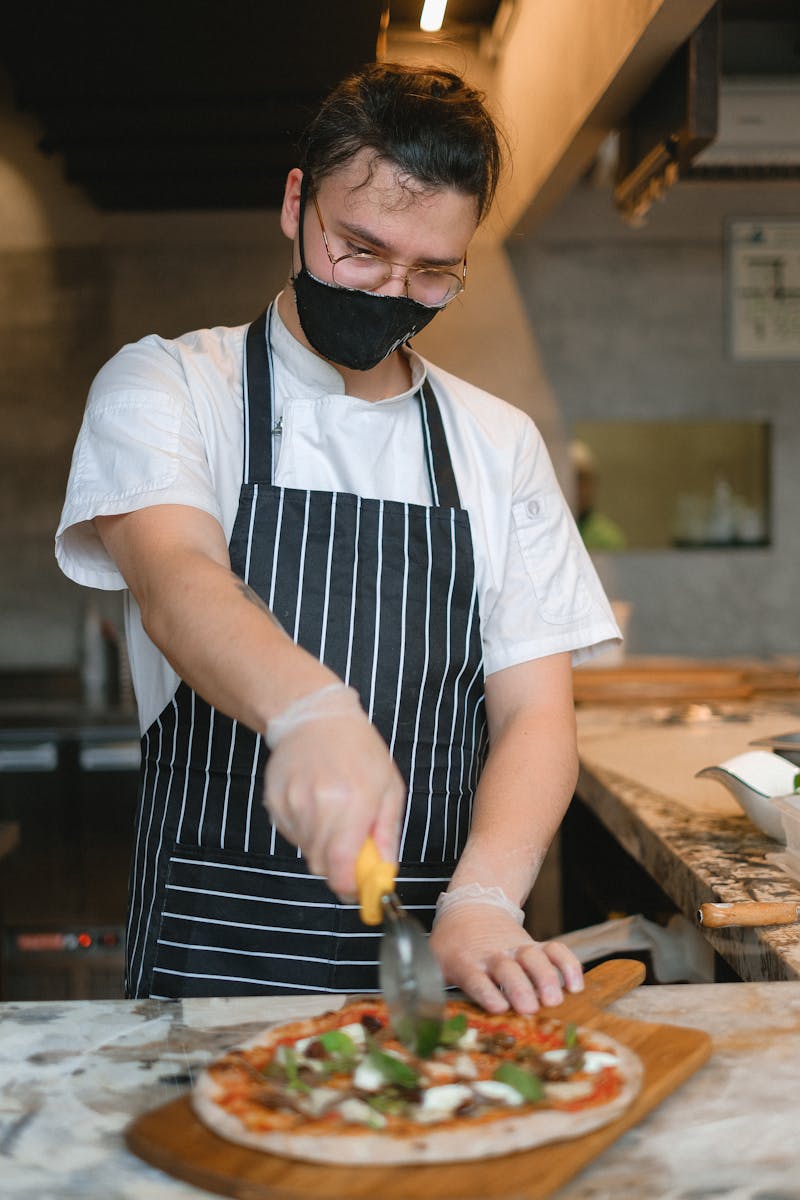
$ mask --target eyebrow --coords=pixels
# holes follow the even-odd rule
[[[340,228],[345,231],[347,235],[358,241],[364,242],[385,254],[390,255],[395,253],[389,245],[373,233],[357,225],[344,221],[339,221]],[[454,258],[450,257],[442,258],[427,258],[419,260],[410,266],[440,267],[445,268],[457,266],[463,262],[464,256]]]

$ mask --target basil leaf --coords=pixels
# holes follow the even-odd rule
[[[283,1064],[289,1088],[304,1092],[310,1092],[310,1088],[308,1084],[299,1078],[296,1052],[292,1047],[285,1047]]]
[[[393,1023],[393,1030],[397,1039],[415,1055],[420,1058],[430,1058],[439,1044],[441,1022],[436,1018],[420,1018],[413,1016],[409,1016]],[[368,1045],[374,1045],[374,1040],[368,1037]]]
[[[427,1059],[431,1057],[441,1041],[441,1034],[442,1024],[437,1018],[419,1019],[417,1024],[415,1053],[421,1058]]]
[[[565,1026],[564,1035],[564,1044],[567,1049],[572,1049],[578,1045],[577,1029],[577,1025],[573,1023],[569,1023]]]
[[[492,1078],[497,1081],[507,1084],[520,1094],[525,1100],[534,1101],[541,1099],[544,1093],[542,1082],[538,1076],[511,1063],[507,1062],[501,1064],[494,1072]]]
[[[439,1043],[442,1045],[452,1045],[459,1041],[466,1031],[467,1027],[467,1019],[466,1014],[460,1013],[444,1021],[439,1036]]]
[[[386,1081],[407,1088],[413,1088],[418,1086],[419,1078],[416,1071],[407,1063],[373,1047],[367,1055],[367,1059],[381,1074]]]
[[[328,1054],[351,1058],[355,1056],[357,1048],[355,1043],[349,1035],[339,1030],[334,1029],[321,1034],[318,1039]]]
[[[409,1110],[410,1106],[408,1102],[392,1091],[387,1091],[372,1095],[365,1101],[369,1106],[382,1114],[397,1115],[404,1115]]]

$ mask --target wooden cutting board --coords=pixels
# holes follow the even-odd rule
[[[632,1048],[642,1059],[646,1073],[640,1095],[620,1119],[577,1140],[548,1145],[496,1159],[416,1167],[326,1166],[307,1164],[254,1151],[219,1138],[196,1119],[187,1094],[139,1117],[126,1130],[127,1145],[136,1155],[167,1173],[213,1193],[245,1200],[415,1200],[538,1200],[556,1190],[672,1092],[708,1059],[712,1040],[705,1032],[683,1027],[634,1021],[603,1012],[603,1007],[641,983],[646,972],[639,961],[621,959],[603,963],[587,974],[585,990],[547,1013],[601,1030]]]

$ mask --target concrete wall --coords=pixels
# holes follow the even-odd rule
[[[63,578],[53,559],[53,537],[62,504],[72,448],[92,376],[119,346],[153,331],[169,337],[203,325],[236,324],[252,320],[283,284],[289,269],[289,246],[279,229],[277,212],[106,215],[95,211],[78,190],[64,182],[59,161],[45,158],[36,148],[40,132],[35,123],[15,111],[0,78],[0,405],[0,549],[5,567],[0,577],[0,670],[75,667],[78,659],[83,608],[90,597],[102,614],[122,626],[119,595],[85,591]],[[448,369],[515,402],[537,419],[558,460],[565,442],[514,275],[502,246],[480,241],[471,255],[468,293],[426,331],[418,348]]]
[[[800,215],[800,184],[784,182],[771,185],[680,183],[652,213],[643,229],[631,229],[617,216],[607,191],[581,184],[532,237],[514,244],[509,251],[540,347],[543,363],[567,429],[579,420],[766,420],[773,430],[772,545],[765,549],[666,550],[597,556],[597,564],[611,594],[634,604],[628,650],[647,653],[714,655],[796,653],[800,645],[800,403],[800,362],[756,363],[733,361],[727,353],[725,330],[725,219],[740,216]]]
[[[40,131],[34,122],[16,112],[0,77],[0,500],[0,669],[69,668],[77,665],[82,611],[90,595],[103,613],[121,627],[121,602],[117,594],[89,593],[65,580],[54,563],[53,538],[61,508],[72,449],[91,379],[104,361],[124,343],[154,331],[170,336],[207,324],[238,324],[254,317],[282,285],[289,267],[288,247],[274,213],[102,215],[63,179],[60,162],[46,158],[36,149]]]
[[[420,338],[420,348],[443,365],[511,399],[536,417],[559,465],[564,427],[579,419],[756,416],[772,421],[775,432],[773,546],[768,550],[624,554],[598,563],[612,594],[634,602],[631,651],[721,654],[796,651],[800,544],[800,418],[798,365],[735,364],[725,356],[723,330],[723,221],[726,215],[800,212],[800,187],[783,183],[770,188],[680,185],[642,231],[629,230],[614,213],[607,193],[580,186],[534,235],[499,246],[488,239],[475,246],[467,297]],[[59,163],[37,152],[38,128],[14,110],[0,85],[0,552],[0,668],[73,666],[77,661],[80,618],[87,595],[60,576],[51,553],[73,443],[91,376],[119,345],[153,330],[168,335],[203,325],[248,321],[285,281],[289,256],[274,213],[100,215],[62,177]],[[117,618],[118,597],[100,596],[102,611]]]

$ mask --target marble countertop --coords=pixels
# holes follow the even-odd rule
[[[784,847],[757,830],[733,797],[717,780],[694,777],[697,771],[752,749],[752,740],[800,728],[800,706],[738,705],[624,709],[605,706],[578,710],[581,769],[577,793],[632,857],[643,866],[689,921],[694,921],[698,906],[705,901],[790,900],[800,904],[800,883],[769,858]],[[710,944],[745,981],[800,979],[800,924],[749,929],[701,929]]]
[[[209,1194],[146,1165],[126,1149],[122,1134],[130,1119],[177,1096],[209,1058],[257,1033],[267,1022],[330,1008],[330,997],[165,1001],[8,1002],[0,1006],[0,1195],[11,1200],[196,1200]],[[800,1200],[800,1141],[796,1134],[800,1087],[800,983],[643,986],[614,1003],[609,1010],[627,1018],[694,1027],[713,1034],[711,1060],[557,1194],[559,1200],[595,1200],[620,1197],[680,1200],[726,1197],[732,1200]]]

